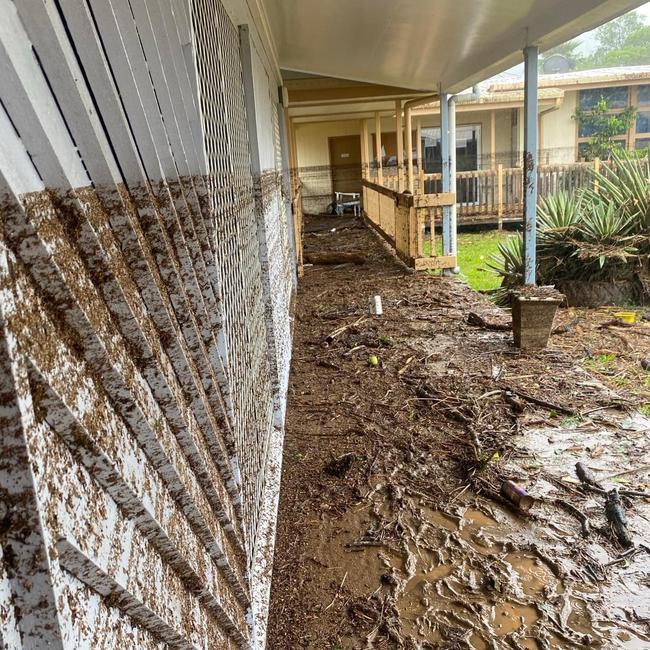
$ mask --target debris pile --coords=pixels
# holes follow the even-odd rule
[[[642,460],[650,456],[650,428],[637,413],[644,403],[642,395],[610,381],[601,354],[620,354],[619,328],[634,344],[624,371],[642,378],[641,360],[650,356],[650,325],[639,321],[634,328],[598,327],[612,317],[604,312],[561,312],[548,350],[527,354],[513,348],[508,315],[453,279],[406,273],[385,254],[369,232],[353,228],[318,241],[330,248],[368,251],[364,267],[308,268],[299,292],[294,364],[291,386],[270,625],[269,648],[507,648],[640,647],[650,643],[650,554],[647,545],[650,534],[650,470]],[[374,318],[368,305],[381,294],[383,317]]]

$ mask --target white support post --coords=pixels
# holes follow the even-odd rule
[[[369,133],[368,120],[364,118],[361,122],[361,148],[362,170],[362,178],[366,179],[370,179],[371,158],[369,151]]]
[[[425,194],[425,186],[423,164],[422,141],[422,134],[421,119],[417,118],[416,144],[417,158],[417,163],[419,182],[418,194]]]
[[[381,118],[379,112],[375,112],[375,133],[376,151],[377,173],[377,184],[383,185],[383,173],[382,150],[381,125]]]
[[[398,190],[400,193],[404,191],[404,144],[403,129],[402,104],[401,100],[396,100],[395,108],[396,114],[396,135],[397,157],[397,174]]]
[[[450,135],[449,112],[449,95],[441,92],[440,97],[441,123],[441,146],[442,168],[442,192],[446,193],[451,191],[450,157]],[[442,229],[443,251],[444,256],[448,256],[452,254],[451,249],[452,242],[451,229],[451,207],[446,205],[443,209],[443,225]]]
[[[414,195],[414,180],[413,157],[412,119],[412,114],[411,109],[408,105],[405,109],[406,133],[406,144],[407,166],[407,188],[410,193]]]
[[[456,193],[457,189],[456,176],[456,170],[457,164],[456,157],[456,101],[454,96],[451,96],[448,101],[449,131],[449,157],[450,191]],[[457,196],[450,208],[449,222],[450,254],[457,257]],[[458,272],[457,266],[453,272]]]
[[[534,285],[536,281],[536,220],[537,198],[538,136],[538,49],[535,45],[524,48],[525,72],[524,135],[524,255],[524,283],[530,285]]]

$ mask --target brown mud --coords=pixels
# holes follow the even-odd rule
[[[308,223],[305,250],[364,250],[369,258],[364,266],[307,267],[299,288],[268,644],[270,649],[417,648],[650,648],[650,548],[650,499],[622,496],[634,548],[621,547],[605,516],[605,494],[582,488],[575,474],[575,462],[586,463],[604,489],[650,492],[650,422],[639,415],[650,373],[641,369],[640,360],[650,356],[650,325],[643,322],[631,328],[619,327],[607,310],[560,311],[548,350],[522,354],[512,347],[508,315],[454,279],[409,273],[395,261],[371,232],[348,221],[333,232]],[[504,479],[519,482],[537,500],[528,515],[507,504],[498,492]],[[385,315],[376,318],[370,311],[371,297],[381,295]]]

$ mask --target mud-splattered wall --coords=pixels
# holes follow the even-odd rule
[[[0,0],[0,451],[0,637],[3,648],[227,648],[261,646],[263,639],[291,344],[290,307],[294,278],[283,186],[277,79],[263,49],[251,37],[249,59],[243,61],[238,26],[219,0],[20,0]],[[254,129],[246,109],[255,113]]]

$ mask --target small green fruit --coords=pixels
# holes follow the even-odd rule
[[[379,360],[377,356],[375,355],[370,355],[369,360],[368,358],[369,365],[374,366],[378,366],[379,364]]]

